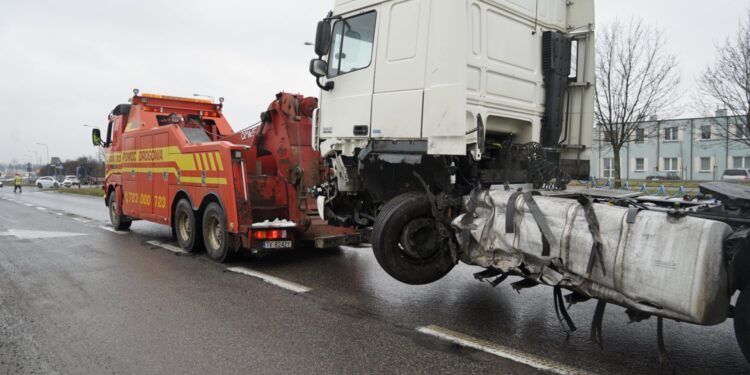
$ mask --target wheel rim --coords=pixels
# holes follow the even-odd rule
[[[424,262],[434,257],[439,252],[438,239],[438,234],[435,225],[435,221],[430,218],[419,218],[411,221],[406,225],[402,231],[401,237],[399,242],[399,246],[402,251],[405,258],[415,262]]]
[[[111,199],[110,204],[110,218],[112,223],[114,224],[117,222],[118,216],[118,209],[116,199]]]
[[[179,213],[177,223],[177,227],[180,238],[186,241],[189,239],[192,231],[191,224],[187,213],[183,211]]]
[[[216,216],[212,216],[208,218],[206,224],[206,229],[207,242],[209,246],[210,250],[218,251],[222,247],[224,239],[224,234],[223,227],[220,220]]]

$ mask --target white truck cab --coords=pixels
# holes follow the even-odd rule
[[[458,1],[415,0],[338,0],[329,21],[332,28],[330,45],[323,58],[328,64],[320,81],[333,87],[322,92],[318,126],[320,140],[351,155],[355,149],[345,143],[361,145],[371,140],[425,140],[429,155],[466,155],[468,145],[477,145],[477,117],[481,116],[487,133],[515,134],[518,142],[540,142],[545,106],[545,88],[542,54],[543,31],[557,31],[576,41],[573,80],[568,91],[570,104],[565,111],[569,135],[558,140],[565,146],[576,146],[565,155],[577,159],[581,148],[581,160],[589,160],[590,152],[594,90],[593,0],[546,0],[538,3],[534,0]]]
[[[571,178],[585,178],[589,173],[595,87],[594,0],[336,0],[333,11],[318,25],[315,50],[318,56],[309,67],[322,91],[312,139],[335,170],[333,178],[317,190],[327,219],[346,225],[378,225],[392,200],[406,194],[425,194],[435,223],[457,216],[461,197],[477,187],[521,183],[564,189]],[[437,226],[435,233],[446,232]]]

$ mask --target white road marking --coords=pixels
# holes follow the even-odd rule
[[[47,209],[43,207],[37,206],[36,209],[42,211],[46,211]]]
[[[68,237],[83,236],[88,235],[83,233],[56,232],[41,231],[23,230],[17,230],[11,229],[6,232],[0,232],[0,237],[7,236],[11,236],[16,237],[20,239],[42,239],[53,238]]]
[[[23,204],[28,207],[32,207],[35,205],[28,203]]]
[[[179,254],[188,254],[188,252],[187,252],[181,248],[168,244],[162,243],[158,241],[147,241],[148,244],[154,246]]]
[[[291,291],[295,293],[305,293],[311,291],[312,289],[303,285],[292,282],[273,276],[259,272],[243,267],[232,267],[225,269],[228,271],[242,274],[258,278],[266,282],[271,284]]]
[[[86,224],[84,223],[89,223],[90,221],[85,219],[79,218],[74,217],[73,219],[72,217],[72,220],[80,222]]]
[[[64,214],[60,212],[56,213],[57,216],[63,216]]]
[[[108,226],[100,226],[99,228],[110,232],[122,235],[128,234],[131,232],[123,231],[118,231]]]
[[[563,375],[572,374],[593,374],[590,372],[586,371],[559,363],[549,359],[530,354],[514,349],[502,346],[483,340],[456,332],[438,326],[431,325],[423,327],[418,327],[416,331],[428,335],[466,347],[478,350],[541,370]]]

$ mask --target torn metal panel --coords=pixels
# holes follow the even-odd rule
[[[584,202],[571,199],[537,196],[533,198],[544,218],[535,217],[525,196],[511,192],[492,190],[477,193],[466,199],[467,212],[452,222],[462,251],[462,262],[479,266],[495,268],[502,272],[520,275],[547,285],[564,287],[582,294],[652,314],[699,324],[718,324],[726,319],[729,303],[726,263],[724,259],[723,244],[732,231],[728,225],[715,221],[691,217],[674,218],[660,212],[640,211],[634,223],[628,222],[628,208],[592,203],[588,219]],[[549,244],[549,256],[544,256],[544,238],[553,238]],[[592,252],[596,249],[598,258],[591,267]],[[545,236],[539,228],[547,226],[550,233]],[[508,217],[508,210],[516,212]]]

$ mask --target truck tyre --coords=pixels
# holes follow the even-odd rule
[[[229,245],[230,239],[227,230],[226,219],[226,215],[222,207],[216,203],[211,203],[205,208],[202,224],[202,230],[206,253],[212,260],[223,263],[229,260],[231,249]]]
[[[201,237],[201,230],[198,225],[195,213],[189,201],[185,199],[181,199],[176,206],[174,216],[174,224],[176,232],[177,241],[180,247],[187,252],[191,253],[198,252],[203,245]]]
[[[742,290],[738,298],[734,311],[734,329],[736,338],[739,346],[747,362],[750,362],[750,285],[746,285]]]
[[[455,265],[448,248],[448,244],[439,242],[437,231],[428,198],[424,194],[416,193],[405,193],[389,201],[382,209],[375,222],[372,235],[372,244],[375,257],[383,269],[391,276],[404,283],[414,285],[421,285],[431,283],[440,279],[448,273]]]
[[[110,193],[108,199],[109,213],[111,224],[114,230],[128,230],[133,222],[126,217],[127,216],[122,215],[122,211],[117,202],[116,196],[116,192],[112,191],[114,192]]]

